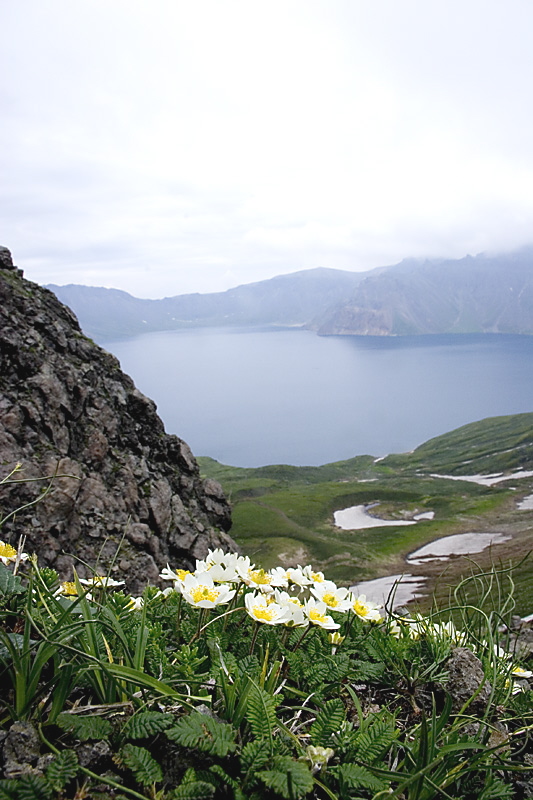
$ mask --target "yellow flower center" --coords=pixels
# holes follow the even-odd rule
[[[175,573],[179,580],[184,580],[187,574],[192,574],[189,570],[179,569],[175,571]]]
[[[10,545],[4,542],[0,542],[0,557],[12,558],[16,558],[17,550]]]
[[[264,569],[260,569],[255,571],[249,570],[249,576],[252,581],[257,584],[268,585],[271,583],[271,576],[266,573]]]
[[[356,614],[360,616],[364,617],[368,614],[369,610],[368,606],[364,605],[357,600],[356,601],[353,606],[353,608]]]
[[[274,612],[270,610],[263,606],[255,606],[252,608],[252,612],[255,618],[259,620],[269,621],[273,620]]]
[[[69,596],[76,596],[77,594],[76,583],[68,581],[61,584],[61,594]]]
[[[322,574],[320,573],[312,573],[311,576],[313,581],[319,583],[324,581],[324,578]]]
[[[322,597],[323,602],[329,607],[334,608],[338,606],[339,602],[337,598],[334,594],[330,593],[325,593]]]
[[[196,604],[204,600],[208,600],[214,603],[218,597],[220,592],[213,588],[207,586],[201,585],[193,588],[190,592],[191,597]]]
[[[326,622],[326,615],[321,614],[315,609],[311,609],[309,612],[309,617],[312,622],[317,622],[321,623]]]
[[[295,597],[290,597],[289,600],[289,602],[297,606],[297,607],[302,608],[303,606],[303,604]]]

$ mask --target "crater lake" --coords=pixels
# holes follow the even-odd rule
[[[318,465],[365,454],[377,456],[409,451],[428,439],[485,417],[533,411],[533,336],[477,334],[390,337],[340,336],[322,337],[303,329],[197,328],[152,333],[100,344],[119,358],[123,370],[133,378],[138,388],[155,401],[167,431],[187,441],[196,456],[209,456],[232,466],[253,467],[269,464]]]

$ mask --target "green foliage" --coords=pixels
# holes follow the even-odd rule
[[[57,719],[57,724],[63,729],[72,733],[76,739],[82,741],[106,739],[111,735],[112,729],[112,725],[108,720],[101,717],[92,715],[88,716],[83,716],[65,713],[61,713]]]
[[[274,730],[277,723],[276,709],[279,702],[279,698],[274,697],[253,682],[249,693],[247,707],[245,716],[250,726],[253,735],[259,739],[266,739],[271,743]]]
[[[262,770],[257,773],[257,777],[270,789],[280,796],[289,800],[296,800],[303,797],[313,789],[313,778],[306,764],[296,761],[286,756],[275,756],[272,761],[272,768],[268,770]]]
[[[132,716],[125,725],[123,729],[123,733],[127,738],[134,739],[141,739],[148,738],[160,732],[165,730],[173,725],[174,719],[171,714],[154,711],[141,711]]]
[[[236,749],[235,738],[235,732],[229,724],[221,722],[207,715],[194,711],[190,715],[180,718],[171,729],[166,730],[166,734],[169,739],[189,748],[196,748],[204,752],[221,757],[225,756]]]
[[[25,589],[19,576],[14,575],[4,564],[0,562],[0,597],[3,602],[7,602],[16,595],[25,593]]]
[[[63,750],[57,754],[46,770],[46,777],[48,782],[55,792],[59,792],[63,790],[71,780],[75,778],[78,772],[79,765],[77,756],[75,752],[71,750]]]
[[[176,591],[163,595],[150,588],[145,592],[141,609],[127,595],[100,587],[89,595],[77,580],[75,597],[59,596],[57,577],[29,560],[14,584],[23,590],[0,595],[0,730],[6,742],[15,721],[41,736],[42,756],[53,754],[43,772],[0,781],[0,798],[42,800],[79,795],[149,800],[262,800],[280,798],[287,800],[369,800],[389,796],[403,799],[508,800],[517,776],[527,772],[526,759],[533,755],[529,734],[533,725],[533,696],[528,678],[523,678],[514,695],[513,662],[494,647],[501,643],[499,630],[513,612],[512,578],[504,568],[470,578],[457,588],[451,608],[437,609],[426,617],[364,621],[351,611],[331,611],[336,633],[305,620],[301,626],[264,624],[246,610],[246,596],[255,589],[242,585],[225,607],[199,608]],[[454,711],[446,690],[449,655],[458,642],[479,657],[482,672],[493,688],[478,717],[472,702],[464,716]],[[284,603],[308,598],[309,590],[293,585]],[[270,591],[265,609],[277,601]]]
[[[353,790],[364,789],[370,790],[374,793],[379,792],[385,792],[387,788],[387,783],[381,778],[377,777],[366,767],[356,764],[350,763],[332,767],[330,771],[338,783],[341,797],[345,797],[349,796]]]
[[[179,787],[172,792],[171,796],[172,800],[210,800],[215,795],[215,787],[212,783],[202,780],[198,780],[196,774],[195,770],[191,768],[187,770],[183,778]]]
[[[146,786],[159,782],[163,779],[162,771],[160,766],[147,749],[128,743],[120,751],[120,761],[133,772],[135,778],[141,785]]]
[[[316,745],[330,746],[333,735],[340,730],[345,720],[345,710],[343,702],[340,699],[334,698],[327,701],[319,712],[315,721],[310,728],[310,732],[311,742]]]

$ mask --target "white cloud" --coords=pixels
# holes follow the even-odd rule
[[[0,139],[0,206],[4,223],[0,237],[30,278],[43,282],[85,282],[113,285],[142,296],[213,290],[311,266],[365,269],[413,255],[459,256],[479,250],[518,246],[531,239],[533,150],[532,112],[527,101],[533,76],[529,36],[533,19],[533,6],[524,0],[460,0],[374,0],[253,0],[151,0],[19,0],[0,9],[3,37],[0,59],[0,96],[4,113]]]

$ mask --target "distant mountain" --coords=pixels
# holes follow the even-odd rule
[[[407,260],[378,274],[366,276],[356,288],[351,297],[315,320],[314,326],[321,335],[396,335],[450,333],[508,333],[533,334],[533,247],[527,247],[513,253],[495,256],[468,256],[459,260]]]
[[[85,333],[99,340],[151,331],[176,329],[186,327],[257,325],[304,326],[316,317],[337,306],[351,296],[355,288],[370,272],[356,273],[323,268],[318,268],[279,276],[268,280],[244,285],[219,293],[179,295],[158,300],[138,299],[123,291],[70,284],[65,286],[47,285],[60,300],[74,310]]]
[[[254,325],[302,326],[314,330],[321,335],[396,335],[450,333],[533,333],[533,245],[512,253],[494,256],[482,255],[455,260],[438,259],[428,260],[407,259],[396,265],[358,273],[323,268],[301,271],[237,287],[221,293],[179,295],[158,300],[138,299],[123,291],[75,285],[60,286],[48,285],[60,300],[75,311],[85,333],[100,341],[144,332],[189,327]]]

